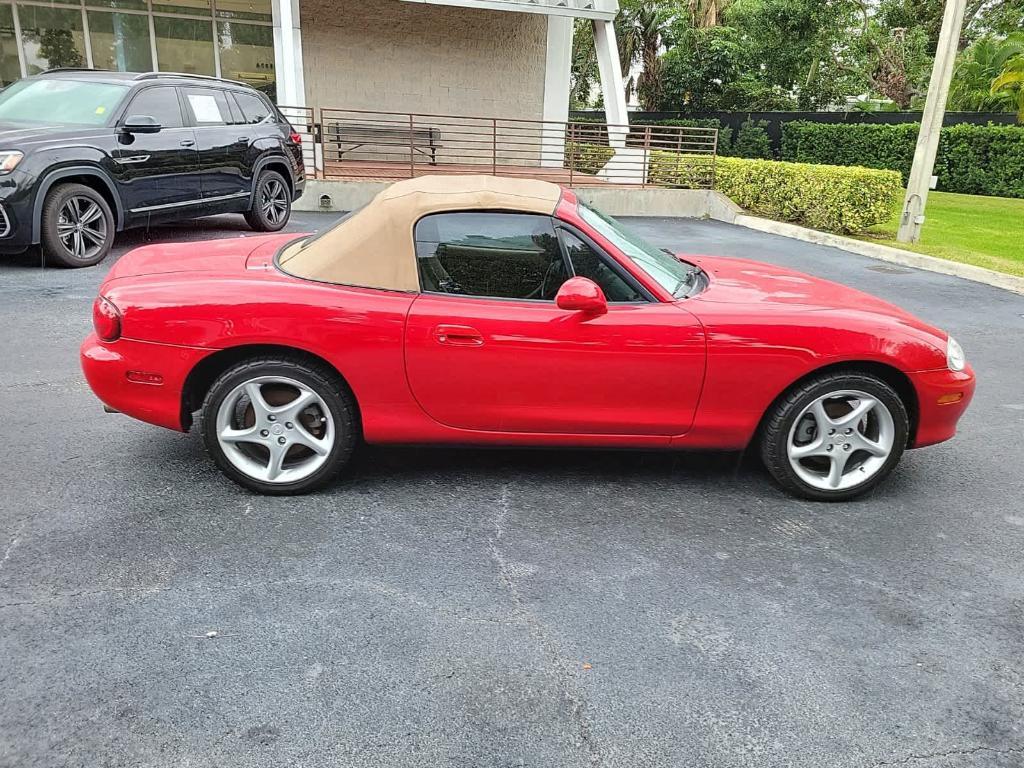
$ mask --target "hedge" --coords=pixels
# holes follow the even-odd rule
[[[903,194],[901,175],[893,171],[853,167],[719,157],[715,165],[715,187],[744,209],[773,219],[794,222],[814,228],[841,233],[858,232],[888,221],[897,210]],[[651,183],[677,187],[694,187],[696,178],[706,162],[690,156],[666,152],[653,152],[648,177]]]
[[[942,128],[936,165],[938,189],[951,192],[1024,198],[1024,127],[961,124]],[[782,125],[782,159],[789,161],[858,166],[899,171],[905,181],[909,174],[919,129],[919,124],[827,124],[804,121],[794,121]]]

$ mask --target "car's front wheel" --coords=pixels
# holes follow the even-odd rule
[[[241,362],[224,372],[211,386],[203,403],[202,432],[206,447],[222,471],[240,485],[264,494],[281,495],[305,493],[321,487],[331,481],[348,462],[358,438],[358,425],[355,402],[347,387],[333,371],[322,365],[300,359],[269,357]]]
[[[84,184],[57,184],[47,194],[42,207],[41,224],[41,244],[46,261],[52,265],[71,268],[92,266],[102,261],[109,254],[114,238],[114,221],[109,205],[99,193]]]
[[[881,482],[899,462],[908,441],[909,423],[907,409],[894,389],[883,380],[869,374],[837,372],[818,376],[794,388],[775,404],[765,420],[761,437],[762,458],[768,470],[782,487],[799,496],[819,501],[844,501],[863,494]]]
[[[280,231],[289,221],[291,210],[291,198],[290,189],[284,178],[277,171],[265,170],[260,173],[256,183],[255,192],[250,210],[245,215],[246,221],[253,230],[264,232]]]

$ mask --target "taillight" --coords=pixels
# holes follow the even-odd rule
[[[103,296],[98,296],[93,305],[93,321],[95,330],[100,339],[104,341],[115,341],[121,336],[121,313],[115,305]]]
[[[298,132],[292,131],[289,137],[292,144],[300,145],[302,140],[302,136]]]

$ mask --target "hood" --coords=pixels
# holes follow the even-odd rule
[[[736,303],[753,309],[759,306],[798,311],[850,310],[883,315],[905,322],[909,320],[930,331],[934,330],[900,307],[858,290],[797,271],[747,259],[720,257],[685,255],[685,260],[698,265],[709,275],[709,285],[705,291],[694,298],[704,302]]]
[[[150,245],[135,249],[120,258],[108,274],[106,282],[129,277],[177,273],[224,273],[241,272],[247,269],[247,262],[254,253],[266,253],[271,255],[284,244],[296,239],[297,235],[290,233],[228,238],[208,241]]]

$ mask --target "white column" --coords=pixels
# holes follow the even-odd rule
[[[304,85],[303,62],[299,7],[299,0],[272,0],[272,9],[275,55],[275,72],[278,104],[289,106],[304,107],[306,103]]]
[[[548,167],[561,167],[564,161],[565,143],[565,124],[568,120],[574,19],[568,16],[548,15],[543,110],[543,118],[541,165]]]
[[[616,37],[613,22],[594,19],[593,23],[596,55],[598,63],[606,117],[608,125],[627,126],[629,121],[623,80]],[[626,131],[609,129],[609,144],[614,147],[624,147]]]

